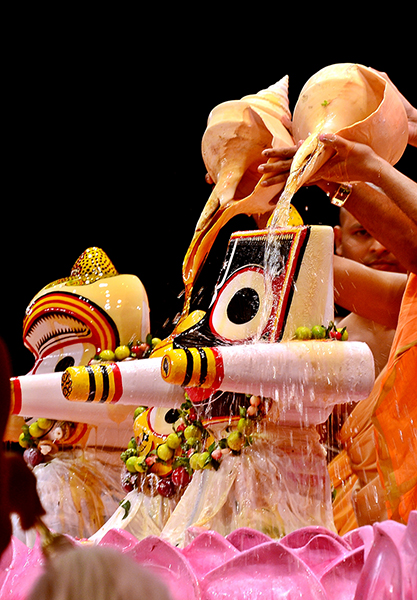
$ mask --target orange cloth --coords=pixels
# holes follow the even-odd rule
[[[387,366],[387,370],[382,380],[380,392],[372,420],[376,430],[377,465],[381,480],[385,489],[388,517],[407,524],[410,511],[417,508],[417,388],[416,384],[417,368],[417,275],[412,274],[409,279],[402,303],[399,322]]]
[[[352,504],[352,493],[359,487],[358,478],[353,472],[350,460],[345,449],[340,454],[333,459],[329,466],[329,473],[334,493],[333,510],[334,523],[339,535],[343,535],[349,531],[358,527]]]
[[[358,404],[348,418],[341,430],[340,439],[345,449],[329,466],[330,477],[337,496],[333,505],[335,523],[339,532],[355,528],[357,524],[353,508],[352,495],[359,487],[364,492],[361,496],[361,510],[366,506],[368,492],[370,505],[375,503],[376,483],[380,480],[385,489],[388,517],[406,523],[410,511],[417,508],[417,389],[415,381],[417,373],[417,274],[410,274],[401,307],[399,320],[388,363],[376,381],[369,397]],[[385,507],[380,506],[380,518],[384,517]]]

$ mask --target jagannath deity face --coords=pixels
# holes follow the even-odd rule
[[[108,349],[113,350],[118,346],[145,339],[150,330],[148,301],[145,289],[140,280],[134,275],[120,275],[104,251],[98,248],[89,248],[78,258],[71,271],[70,276],[53,282],[42,289],[33,299],[27,308],[23,326],[23,343],[34,355],[35,363],[30,373],[35,374],[62,371],[71,366],[85,365],[100,351]]]
[[[203,422],[221,423],[239,416],[239,406],[245,406],[250,401],[243,395],[217,391],[217,386],[210,383],[214,378],[216,360],[215,346],[247,344],[259,341],[276,343],[292,337],[295,330],[294,316],[298,311],[296,282],[299,278],[301,265],[310,237],[310,226],[296,226],[270,232],[266,230],[242,232],[237,232],[231,236],[224,260],[207,314],[201,313],[192,325],[172,336],[172,348],[178,352],[178,383],[184,386],[190,398],[204,410]],[[269,233],[273,236],[274,244],[279,256],[270,280],[271,292],[267,288],[265,260],[265,248]],[[163,358],[162,369],[168,376],[169,358]],[[193,321],[193,312],[187,318]]]
[[[276,231],[274,237],[279,255],[276,268],[271,281],[271,293],[267,293],[265,262],[265,246],[268,234],[265,230],[242,232],[237,232],[231,236],[224,262],[217,281],[209,310],[198,323],[182,332],[174,338],[174,348],[240,344],[252,342],[256,339],[272,342],[281,341],[285,336],[288,316],[290,312],[294,293],[294,285],[309,237],[310,229],[307,225]]]
[[[173,432],[175,426],[179,424],[179,414],[176,409],[160,408],[153,407],[144,410],[136,418],[134,422],[134,434],[137,445],[137,452],[138,456],[148,456],[150,452],[154,450],[166,440],[167,436]],[[172,470],[172,465],[161,463],[156,463],[151,467],[151,471],[161,476],[167,476]]]

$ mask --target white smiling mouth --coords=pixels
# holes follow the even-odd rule
[[[26,338],[31,347],[36,349],[38,355],[44,352],[50,347],[57,343],[66,340],[84,338],[89,336],[91,332],[87,325],[78,319],[69,315],[59,312],[51,311],[39,317],[31,326],[27,333]]]

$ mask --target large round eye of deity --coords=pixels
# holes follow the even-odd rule
[[[150,408],[148,415],[148,425],[154,436],[163,439],[173,432],[173,424],[179,419],[179,415],[178,411],[174,409],[158,408]]]
[[[179,413],[176,409],[158,408],[153,407],[144,411],[135,419],[133,429],[136,440],[138,456],[146,456],[153,450],[163,443],[167,436],[173,432],[173,427],[179,418]],[[172,469],[172,466],[161,463],[156,463],[152,468],[152,472],[162,476],[168,475]]]
[[[36,361],[34,366],[30,373],[33,374],[40,374],[58,372],[64,372],[68,367],[88,364],[89,360],[95,356],[96,349],[93,344],[86,342],[79,342],[52,349],[49,354],[43,355]]]
[[[137,440],[138,446],[140,449],[140,454],[146,454],[165,440],[168,435],[173,432],[173,427],[179,418],[179,413],[176,409],[158,408],[153,407],[140,414],[134,421],[134,434]]]
[[[217,295],[210,317],[210,326],[213,332],[227,341],[245,341],[261,334],[271,313],[272,299],[268,299],[265,290],[264,269],[258,266],[246,266],[232,275],[223,285]]]

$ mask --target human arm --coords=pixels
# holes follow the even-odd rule
[[[273,148],[267,149],[262,152],[263,157],[269,162],[259,165],[258,170],[262,175],[266,175],[268,177],[261,183],[265,188],[280,183],[285,182],[289,174],[292,160],[299,146],[295,144],[294,146],[281,148]]]
[[[417,184],[408,178],[375,154],[368,146],[351,142],[332,134],[323,134],[323,144],[333,147],[335,154],[317,173],[311,183],[319,186],[329,197],[333,197],[341,183],[356,181],[352,188],[352,192],[345,204],[345,208],[354,215],[368,232],[396,255],[399,261],[411,272],[417,272]],[[294,154],[297,150],[297,146],[284,149],[268,149],[263,152],[265,158],[274,160],[260,165],[259,171],[269,177],[262,184],[267,186],[286,181]]]
[[[402,299],[408,277],[404,274],[380,271],[373,269],[355,261],[334,255],[334,276],[335,302],[348,310],[387,327],[396,328]]]
[[[344,204],[345,208],[357,218],[368,232],[396,255],[400,262],[410,271],[417,272],[417,184],[373,152],[370,147],[346,140],[334,134],[321,134],[320,139],[324,145],[334,150],[336,154],[314,175],[314,181],[330,196],[334,196],[339,183],[357,182],[353,185],[351,194]]]

